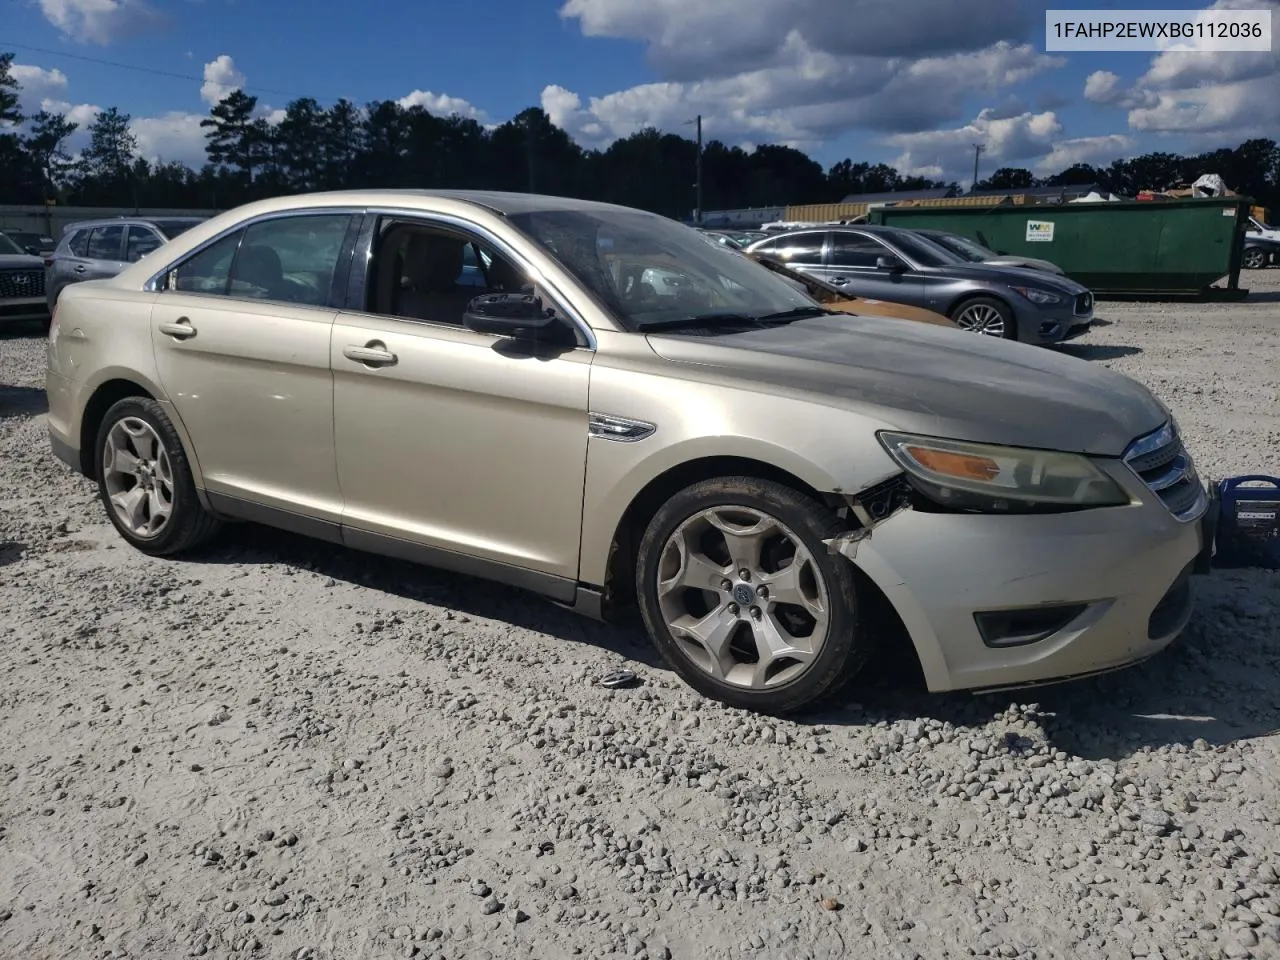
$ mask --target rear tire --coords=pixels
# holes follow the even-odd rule
[[[637,595],[644,624],[666,662],[690,686],[708,698],[761,713],[785,714],[816,705],[838,694],[872,657],[872,643],[861,614],[855,568],[842,556],[830,552],[823,542],[845,530],[831,509],[782,484],[750,477],[728,477],[700,481],[674,495],[653,517],[640,542],[636,565]]]
[[[1267,251],[1256,247],[1244,249],[1241,262],[1242,266],[1247,269],[1263,269],[1268,265],[1269,257]]]
[[[948,317],[966,332],[974,333],[1014,340],[1018,339],[1017,323],[1012,311],[1008,305],[994,297],[978,296],[962,300],[953,308]]]
[[[96,436],[95,467],[100,496],[110,520],[122,537],[137,550],[155,556],[168,556],[190,550],[211,539],[222,526],[200,503],[184,448],[174,426],[159,403],[148,398],[132,397],[120,400],[107,410]]]

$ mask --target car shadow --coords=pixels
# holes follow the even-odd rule
[[[1142,349],[1138,347],[1126,345],[1094,344],[1071,342],[1056,345],[1059,351],[1068,355],[1081,359],[1098,361],[1116,359],[1141,353]]]
[[[0,542],[0,567],[4,566],[22,559],[26,549],[26,545],[20,542],[12,541]]]
[[[604,624],[560,607],[546,599],[521,589],[403,560],[367,553],[252,523],[230,524],[209,547],[191,558],[201,562],[291,566],[309,570],[337,581],[366,587],[406,599],[438,606],[474,617],[497,620],[562,639],[595,646],[656,669],[668,669],[636,620],[629,619],[617,625]]]
[[[48,412],[47,394],[44,389],[0,384],[0,416],[24,415],[34,416]]]
[[[1090,322],[1090,327],[1093,328],[1107,327],[1113,325],[1113,321],[1104,318],[1094,317]]]

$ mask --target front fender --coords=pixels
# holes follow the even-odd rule
[[[596,365],[593,371],[591,398],[593,412],[642,420],[655,425],[653,434],[633,443],[591,436],[588,443],[585,478],[582,545],[579,580],[601,586],[605,581],[614,535],[632,502],[655,480],[677,468],[713,458],[731,457],[760,463],[787,472],[819,492],[855,493],[900,472],[875,439],[875,430],[885,425],[866,417],[798,397],[760,393],[728,385],[666,379],[658,390],[643,374]]]

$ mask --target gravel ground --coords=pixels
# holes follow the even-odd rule
[[[700,700],[660,666],[635,629],[608,629],[500,587],[243,526],[194,561],[155,561],[125,547],[106,522],[92,486],[49,456],[44,432],[41,340],[12,333],[0,343],[0,950],[2,958],[209,957],[645,958],[1280,957],[1280,584],[1275,573],[1221,570],[1203,581],[1197,616],[1184,639],[1152,662],[1111,676],[1011,695],[923,695],[892,676],[858,693],[859,702],[801,722],[767,720]],[[1175,409],[1204,473],[1280,472],[1280,270],[1246,276],[1258,294],[1244,304],[1100,304],[1107,322],[1068,350],[1146,381]],[[637,670],[642,686],[608,692],[592,680],[619,664]]]

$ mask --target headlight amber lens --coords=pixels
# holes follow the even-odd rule
[[[1129,504],[1130,498],[1118,484],[1086,457],[1077,454],[981,444],[883,431],[878,437],[888,453],[911,477],[915,486],[932,499],[947,505],[998,512],[1029,506],[1055,506],[1068,509]]]

